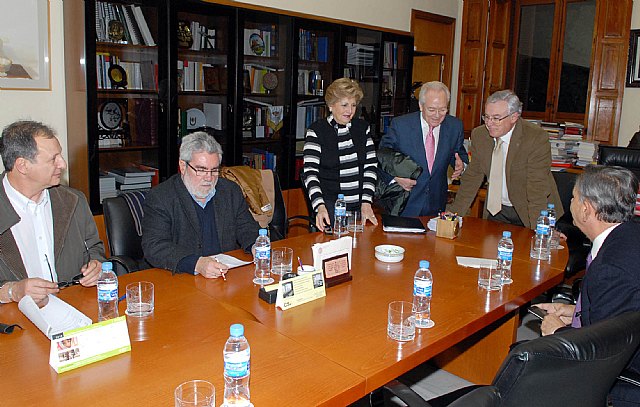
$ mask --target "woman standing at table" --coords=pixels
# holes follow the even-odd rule
[[[370,130],[368,123],[361,119],[353,119],[358,106],[364,95],[359,83],[349,78],[339,78],[326,89],[325,98],[330,114],[326,119],[320,119],[309,126],[305,137],[303,179],[315,214],[316,227],[323,232],[325,225],[333,225],[334,206],[339,193],[344,194],[348,211],[361,210],[363,225],[367,220],[377,226],[377,222],[371,206],[375,190],[377,160],[373,141],[369,134]]]

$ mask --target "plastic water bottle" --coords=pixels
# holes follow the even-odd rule
[[[260,229],[258,238],[257,238],[254,246],[255,250],[255,277],[253,281],[256,284],[264,285],[273,283],[275,281],[271,278],[270,269],[271,245],[267,232],[267,229]]]
[[[223,353],[224,363],[224,381],[225,381],[223,406],[250,406],[250,392],[249,388],[250,370],[250,347],[248,342],[244,335],[244,326],[241,324],[234,324],[230,326],[230,336],[226,342]]]
[[[343,194],[339,194],[337,199],[335,203],[334,218],[334,227],[333,231],[334,235],[338,238],[347,233],[346,200],[345,202]]]
[[[102,267],[97,284],[98,310],[98,320],[102,321],[118,317],[118,282],[117,277],[113,270],[113,266],[111,262],[103,262]]]
[[[502,237],[498,244],[498,259],[497,257],[498,265],[497,269],[501,276],[501,284],[503,285],[512,283],[513,281],[511,277],[511,268],[512,258],[514,247],[510,231],[503,231]]]
[[[414,276],[413,299],[413,314],[416,328],[430,328],[436,324],[430,319],[430,305],[432,293],[432,275],[429,269],[430,263],[425,260],[419,261],[419,267]]]
[[[548,215],[548,210],[542,210],[537,221],[536,229],[536,233],[533,239],[530,255],[531,258],[541,260],[548,260],[550,256],[550,229]]]
[[[559,242],[559,233],[555,230],[556,226],[557,216],[555,210],[555,205],[552,203],[548,203],[548,214],[550,230],[550,249],[554,250],[558,248]]]

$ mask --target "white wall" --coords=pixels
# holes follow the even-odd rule
[[[627,146],[633,134],[639,130],[640,122],[640,88],[625,88],[623,99],[621,120],[618,141],[618,146]],[[631,25],[631,29],[640,29],[640,1],[637,0],[633,2],[633,7]]]
[[[50,30],[51,46],[50,50],[51,80],[51,91],[20,91],[0,90],[0,129],[13,122],[20,119],[29,119],[44,122],[57,131],[63,148],[63,154],[66,158],[67,153],[66,138],[67,140],[65,97],[63,22],[63,11],[62,0],[50,0]],[[11,8],[3,9],[3,13],[11,13]],[[2,27],[0,27],[0,39],[2,36]]]

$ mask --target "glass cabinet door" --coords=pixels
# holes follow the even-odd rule
[[[302,19],[296,19],[294,29],[294,48],[295,52],[294,61],[294,97],[295,115],[292,119],[294,128],[293,133],[295,140],[295,166],[293,174],[294,186],[299,184],[299,174],[303,164],[303,148],[306,129],[314,122],[328,116],[328,110],[324,97],[326,88],[339,76],[338,61],[340,26],[327,23]]]
[[[176,134],[178,146],[182,137],[196,131],[204,131],[212,135],[223,146],[223,164],[232,164],[233,154],[226,154],[232,152],[233,122],[230,117],[229,95],[233,89],[233,77],[235,70],[233,60],[232,23],[233,9],[195,2],[185,1],[176,3],[176,9],[173,13],[174,34],[170,41],[173,45],[171,51],[172,58],[171,76],[174,80],[173,91],[178,104],[174,106],[173,123],[173,130]]]
[[[408,113],[409,109],[410,84],[411,78],[412,58],[413,42],[411,37],[387,34],[383,34],[384,39],[382,45],[382,83],[379,130],[381,134],[385,134],[393,118]]]
[[[239,41],[240,62],[238,81],[238,105],[241,110],[238,115],[240,132],[235,141],[239,143],[237,163],[260,169],[271,169],[276,171],[286,188],[286,181],[289,177],[291,163],[290,156],[291,148],[289,140],[286,136],[291,112],[290,101],[291,77],[286,73],[291,71],[291,17],[265,13],[254,13],[243,10],[240,14]]]
[[[381,75],[380,71],[381,43],[381,32],[346,26],[343,30],[343,48],[342,52],[343,66],[343,77],[351,78],[358,81],[364,92],[364,97],[359,106],[359,117],[369,122],[372,137],[376,145],[380,141],[379,127]]]
[[[103,198],[117,196],[121,191],[146,190],[159,181],[159,146],[162,135],[159,115],[161,101],[159,97],[159,54],[158,47],[159,7],[155,3],[140,3],[95,1],[86,3],[87,11],[95,16],[95,24],[88,24],[87,40],[87,88],[95,90],[89,93],[88,107],[90,186],[90,204],[93,211],[100,212]],[[139,171],[147,174],[137,179],[135,183],[127,179],[127,174]]]

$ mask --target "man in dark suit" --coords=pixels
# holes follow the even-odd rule
[[[450,96],[448,88],[441,82],[433,81],[422,85],[419,96],[420,112],[410,113],[394,119],[387,133],[381,140],[380,147],[386,147],[406,155],[424,169],[416,181],[409,178],[393,177],[386,173],[380,173],[381,178],[388,183],[396,182],[411,193],[402,214],[404,216],[433,216],[445,209],[447,199],[448,181],[447,173],[449,165],[455,169],[451,178],[458,178],[463,171],[465,164],[469,162],[467,153],[463,145],[464,140],[462,122],[458,119],[447,114]]]
[[[583,281],[579,298],[576,305],[570,305],[557,303],[537,304],[549,313],[543,320],[541,330],[543,335],[548,335],[571,324],[572,328],[579,328],[630,311],[640,311],[640,224],[632,221],[638,187],[638,179],[628,170],[620,167],[588,166],[578,178],[574,187],[571,211],[575,224],[593,243],[587,263],[587,270]],[[636,406],[640,404],[640,388],[621,382],[615,385],[610,396],[614,407],[627,406]],[[628,367],[640,375],[640,356],[637,352]]]
[[[183,138],[180,149],[179,173],[170,178],[151,190],[147,195],[144,204],[142,244],[145,257],[151,265],[177,272],[200,274],[207,278],[216,278],[224,275],[229,267],[208,256],[240,248],[249,251],[258,236],[259,225],[252,217],[239,186],[231,181],[218,178],[222,156],[222,149],[215,139],[204,132],[195,132]]]
[[[551,151],[547,133],[539,126],[532,124],[521,118],[522,104],[512,90],[504,90],[493,93],[487,100],[483,117],[485,124],[474,129],[471,136],[471,162],[461,179],[461,186],[449,211],[465,214],[471,205],[486,177],[489,181],[489,186],[484,217],[492,220],[519,225],[534,229],[541,210],[546,209],[548,203],[554,203],[558,219],[563,215],[562,206],[554,179],[550,171],[551,161]],[[494,155],[499,159],[493,160]]]

